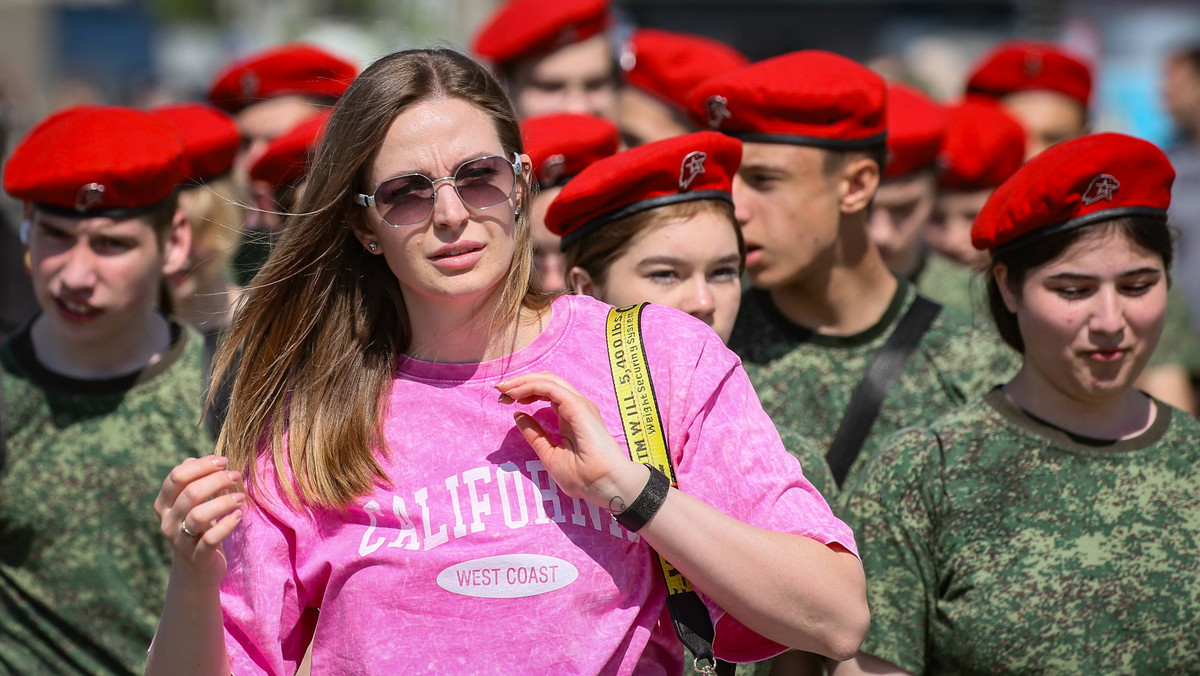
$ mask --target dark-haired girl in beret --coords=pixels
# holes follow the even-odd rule
[[[1194,673],[1200,670],[1200,612],[1200,422],[1134,388],[1162,333],[1173,248],[1166,214],[1174,172],[1164,155],[1150,143],[1118,134],[1099,134],[1055,145],[1026,164],[996,191],[973,224],[973,245],[990,253],[989,304],[1001,336],[1024,357],[1013,380],[929,426],[898,432],[872,466],[845,511],[862,543],[873,625],[858,657],[836,673]]]

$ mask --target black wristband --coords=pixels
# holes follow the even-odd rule
[[[667,476],[649,463],[644,463],[650,470],[650,476],[648,482],[637,497],[625,510],[618,514],[613,514],[613,518],[622,526],[631,532],[635,532],[642,528],[657,512],[665,501],[671,484]]]

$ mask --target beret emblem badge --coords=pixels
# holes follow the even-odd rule
[[[680,189],[686,191],[694,180],[700,175],[706,172],[704,167],[707,157],[706,153],[699,151],[694,151],[685,156],[681,164],[681,170],[679,182]]]
[[[75,206],[76,211],[83,213],[100,204],[103,200],[105,189],[104,185],[97,183],[91,183],[81,186],[77,192]]]
[[[1083,206],[1088,206],[1101,200],[1112,201],[1113,195],[1118,189],[1120,185],[1119,181],[1113,176],[1106,174],[1101,174],[1094,177],[1082,197]]]
[[[706,101],[706,109],[708,122],[713,129],[719,128],[723,121],[730,118],[731,114],[727,108],[728,101],[725,97],[717,95],[709,97]]]
[[[565,173],[566,161],[565,156],[561,153],[550,156],[543,162],[540,173],[540,182],[546,185],[551,185],[557,182]]]

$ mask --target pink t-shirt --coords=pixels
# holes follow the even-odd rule
[[[506,358],[478,364],[444,364],[401,358],[387,407],[385,433],[389,449],[379,458],[392,483],[357,500],[343,513],[328,509],[304,513],[287,508],[267,480],[258,483],[257,503],[225,545],[230,567],[221,589],[227,645],[235,674],[292,674],[312,638],[314,673],[393,674],[488,674],[513,670],[526,674],[680,674],[683,650],[669,622],[663,622],[666,590],[649,546],[602,511],[561,492],[514,425],[513,410],[525,410],[553,431],[558,425],[547,404],[500,405],[494,384],[514,374],[546,370],[560,374],[600,407],[605,424],[621,444],[625,444],[606,351],[605,320],[609,306],[587,297],[565,296],[556,300],[546,329],[529,346]],[[737,359],[705,324],[671,308],[651,305],[643,315],[644,342],[680,489],[737,519],[769,529],[800,534],[855,551],[852,533],[831,511],[780,441]],[[784,649],[751,631],[706,599],[716,625],[716,655],[735,662],[766,658]]]

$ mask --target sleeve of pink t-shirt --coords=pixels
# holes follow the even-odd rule
[[[294,674],[313,636],[316,616],[311,610],[306,612],[308,595],[301,585],[296,569],[296,527],[306,528],[309,523],[301,513],[285,507],[272,479],[273,473],[260,462],[258,474],[260,478],[251,494],[255,500],[246,510],[244,520],[224,542],[229,568],[220,588],[225,634],[233,674]]]
[[[803,535],[828,545],[835,543],[858,555],[851,529],[834,515],[822,495],[805,479],[797,460],[786,451],[738,359],[708,327],[688,317],[670,317],[682,313],[651,305],[644,314],[643,333],[656,391],[664,417],[680,490],[741,521],[769,530]],[[722,659],[738,662],[757,661],[783,652],[786,648],[755,633],[702,594],[715,623],[714,652]],[[697,335],[680,336],[681,331]]]

